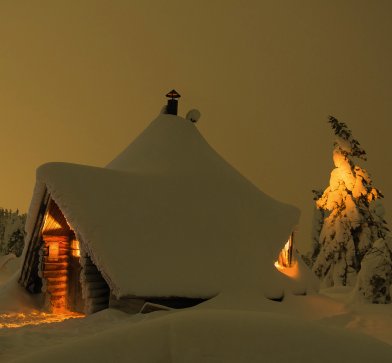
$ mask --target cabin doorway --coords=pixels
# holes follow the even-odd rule
[[[294,244],[294,232],[289,236],[288,240],[283,248],[280,252],[278,256],[278,260],[276,261],[275,266],[279,266],[282,268],[289,268],[293,267],[294,263],[295,263],[293,254]]]
[[[39,266],[39,274],[42,280],[42,291],[45,297],[45,306],[51,311],[56,312],[69,311],[83,313],[84,304],[80,279],[81,270],[80,259],[80,248],[74,232],[68,224],[63,214],[55,202],[51,200],[43,222]]]
[[[79,242],[74,232],[59,207],[50,197],[49,193],[45,193],[30,241],[27,241],[28,247],[19,281],[30,293],[43,295],[45,309],[55,313],[76,313],[91,314],[109,307],[110,288],[100,272]]]

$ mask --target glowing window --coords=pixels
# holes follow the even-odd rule
[[[76,257],[80,257],[80,252],[79,241],[74,239],[74,240],[71,241],[71,250],[72,256]]]
[[[291,267],[293,263],[293,234],[291,234],[287,242],[284,247],[280,252],[278,259],[275,263],[275,266],[283,268],[287,267]]]
[[[293,233],[292,233],[284,247],[280,252],[278,259],[274,264],[277,269],[284,274],[292,278],[297,278],[299,275],[298,264],[293,257]]]
[[[58,260],[59,252],[59,244],[57,242],[53,242],[49,244],[49,260],[56,261]]]

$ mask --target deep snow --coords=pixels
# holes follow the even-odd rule
[[[346,361],[365,362],[390,362],[392,355],[392,305],[353,304],[349,302],[350,292],[345,289],[331,289],[322,294],[315,294],[304,296],[287,295],[282,303],[266,299],[260,291],[245,289],[228,291],[205,303],[193,308],[176,311],[151,313],[146,315],[137,314],[132,316],[112,309],[105,310],[82,319],[72,319],[57,323],[26,326],[19,328],[0,328],[0,362],[48,362],[54,360],[58,362],[127,362],[134,361],[139,363],[206,362],[230,362],[241,363],[264,362],[342,362]],[[13,312],[22,311],[27,314],[36,310],[35,301],[16,283],[17,274],[0,285],[0,324],[2,313],[10,310],[10,303],[14,302]]]

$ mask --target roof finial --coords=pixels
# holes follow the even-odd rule
[[[169,98],[167,105],[167,114],[177,115],[178,107],[178,100],[176,100],[182,96],[177,92],[174,89],[165,95]]]

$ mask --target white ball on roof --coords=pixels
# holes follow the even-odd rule
[[[201,115],[200,111],[196,109],[192,109],[187,113],[186,118],[187,120],[191,120],[190,121],[195,123],[200,119]]]

